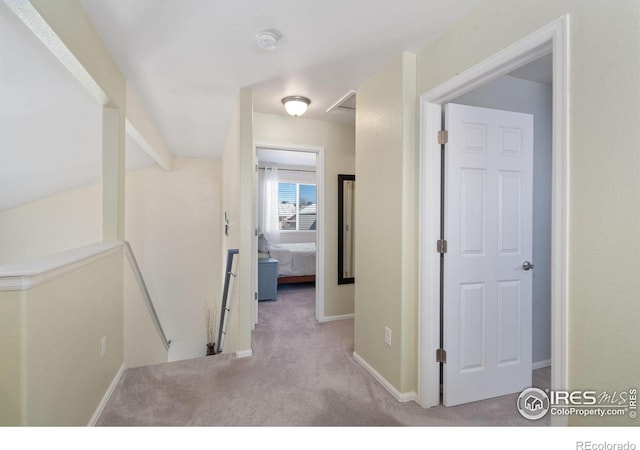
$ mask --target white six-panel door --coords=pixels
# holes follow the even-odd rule
[[[450,406],[522,391],[531,385],[532,329],[532,270],[523,270],[523,262],[532,262],[533,119],[533,115],[451,104],[445,105],[445,124],[448,131],[448,142],[445,147],[445,237],[449,245],[444,260],[444,347],[448,355],[444,368],[443,404]]]

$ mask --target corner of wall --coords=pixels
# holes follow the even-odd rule
[[[3,345],[0,349],[0,426],[18,426],[27,425],[26,366],[26,356],[25,352],[26,340],[26,291],[0,291],[0,341]]]
[[[253,220],[254,208],[245,205],[252,205],[254,152],[253,143],[253,94],[251,88],[244,88],[239,91],[233,118],[227,134],[222,159],[222,209],[221,214],[223,221],[221,267],[226,268],[227,249],[239,249],[239,254],[236,258],[236,277],[232,277],[227,301],[232,312],[227,319],[223,352],[243,352],[251,349],[251,331],[253,323],[253,261],[251,257],[253,234]]]
[[[402,118],[403,132],[402,221],[402,263],[401,280],[402,290],[401,321],[402,325],[401,366],[400,391],[405,392],[415,392],[417,388],[417,379],[418,289],[418,233],[418,175],[419,159],[417,143],[417,126],[416,65],[416,54],[404,52],[402,56],[403,68],[402,74],[403,104]]]
[[[356,227],[356,267],[357,281],[355,287],[355,352],[399,392],[415,392],[417,383],[417,318],[417,214],[417,160],[415,132],[416,110],[416,56],[410,53],[402,53],[400,57],[365,83],[357,93],[356,140],[356,174],[358,182],[358,200],[356,204],[356,213],[359,223],[376,223],[376,227]],[[390,346],[384,343],[384,327],[391,328],[393,338]]]
[[[245,205],[240,211],[239,241],[238,272],[235,282],[237,283],[239,299],[237,311],[239,323],[236,347],[236,352],[244,353],[251,350],[251,331],[253,327],[254,291],[258,290],[255,285],[257,265],[257,245],[254,236],[254,219],[256,208],[254,196],[255,153],[253,131],[253,92],[251,88],[242,88],[240,92],[240,172],[239,176],[240,186],[240,205]]]

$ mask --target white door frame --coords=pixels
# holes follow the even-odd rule
[[[260,142],[254,143],[254,150],[260,148],[278,150],[294,151],[312,153],[316,153],[316,171],[317,219],[316,242],[316,274],[315,297],[315,316],[317,321],[324,321],[324,258],[325,224],[324,176],[324,147],[318,146],[295,145],[287,144],[279,144]],[[256,253],[255,261],[257,273],[257,255]],[[258,224],[254,224],[254,228],[258,229]]]
[[[440,226],[440,146],[437,141],[437,133],[441,128],[441,109],[442,105],[476,88],[502,76],[546,54],[553,53],[553,127],[552,146],[551,307],[551,389],[567,389],[567,362],[568,347],[567,336],[568,249],[569,193],[569,136],[568,132],[569,114],[568,108],[569,16],[566,15],[424,94],[420,98],[419,261],[418,393],[419,404],[426,408],[440,404],[439,364],[434,357],[439,346],[440,326],[439,284],[439,255],[436,251],[436,242],[439,238]],[[561,419],[552,423],[562,424]]]

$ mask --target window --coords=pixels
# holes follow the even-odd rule
[[[316,230],[316,222],[317,218],[316,209],[316,185],[312,184],[290,183],[282,182],[278,184],[278,205],[279,227],[280,231],[299,231]]]

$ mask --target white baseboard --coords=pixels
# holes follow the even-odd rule
[[[249,357],[253,356],[253,352],[252,349],[248,349],[248,350],[237,351],[234,355],[238,358],[242,358]]]
[[[119,369],[111,383],[107,389],[103,397],[90,420],[87,426],[95,426],[106,405],[114,391],[122,376],[125,370],[124,362]]]
[[[319,322],[328,322],[332,321],[350,319],[354,319],[355,315],[353,314],[347,314],[343,315],[339,315],[323,317]]]
[[[550,360],[546,360],[535,362],[532,363],[532,369],[534,370],[551,366],[551,360],[549,359]]]
[[[353,354],[353,358],[368,372],[388,391],[400,402],[417,401],[418,396],[416,392],[401,393],[360,356],[354,351]]]

